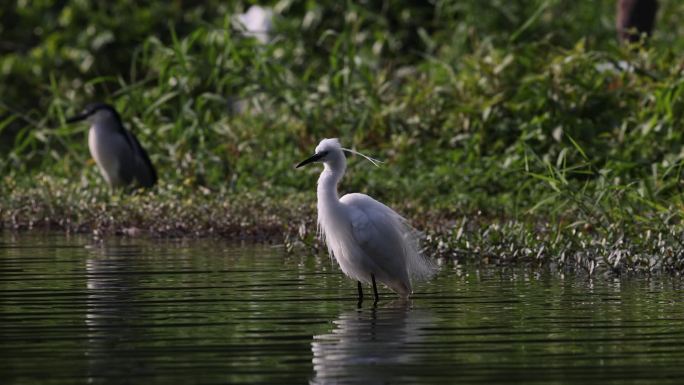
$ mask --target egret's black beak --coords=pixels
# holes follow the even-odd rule
[[[66,123],[73,123],[78,122],[84,120],[88,117],[88,115],[87,113],[83,113],[69,118],[66,121]]]
[[[327,151],[323,151],[319,153],[318,153],[303,161],[296,165],[296,168],[299,168],[310,163],[316,162],[322,158],[326,155],[327,155]]]

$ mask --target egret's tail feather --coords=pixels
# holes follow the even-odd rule
[[[407,228],[405,235],[406,252],[406,260],[408,273],[412,280],[417,281],[421,281],[428,280],[436,274],[438,270],[438,266],[430,259],[422,253],[420,246],[420,240],[421,233],[416,230],[409,225],[405,224]]]

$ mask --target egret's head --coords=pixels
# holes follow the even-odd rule
[[[114,120],[120,124],[121,120],[119,115],[112,105],[104,103],[92,103],[87,105],[81,113],[77,115],[67,119],[67,123],[72,123],[84,120],[86,120],[92,124],[99,122],[104,122]]]
[[[315,149],[315,154],[307,159],[299,163],[295,168],[298,168],[310,163],[317,162],[321,162],[330,164],[334,164],[339,162],[343,162],[345,158],[343,152],[343,150],[337,138],[332,138],[330,139],[323,139]]]
[[[315,149],[315,154],[307,159],[299,163],[295,168],[298,168],[310,163],[317,162],[322,162],[333,169],[341,167],[343,170],[346,166],[346,160],[343,151],[362,156],[376,166],[378,166],[381,161],[375,159],[353,150],[341,147],[338,138],[332,138],[330,139],[323,139]]]

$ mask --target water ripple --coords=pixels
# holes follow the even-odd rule
[[[215,241],[148,241],[115,239],[96,245],[87,238],[52,236],[20,236],[5,234],[0,238],[0,370],[4,384],[23,383],[63,384],[84,383],[310,383],[314,384],[517,383],[672,383],[680,383],[684,375],[684,313],[681,278],[669,277],[609,280],[547,274],[516,269],[445,268],[433,282],[416,287],[416,296],[408,303],[385,291],[377,309],[369,303],[357,310],[355,284],[345,279],[327,257],[286,256],[281,248],[234,246]]]

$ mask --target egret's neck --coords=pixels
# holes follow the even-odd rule
[[[345,164],[332,166],[327,163],[324,163],[324,169],[318,180],[317,191],[317,195],[319,207],[323,205],[339,205],[339,199],[337,191],[337,186],[344,174],[345,170]]]

